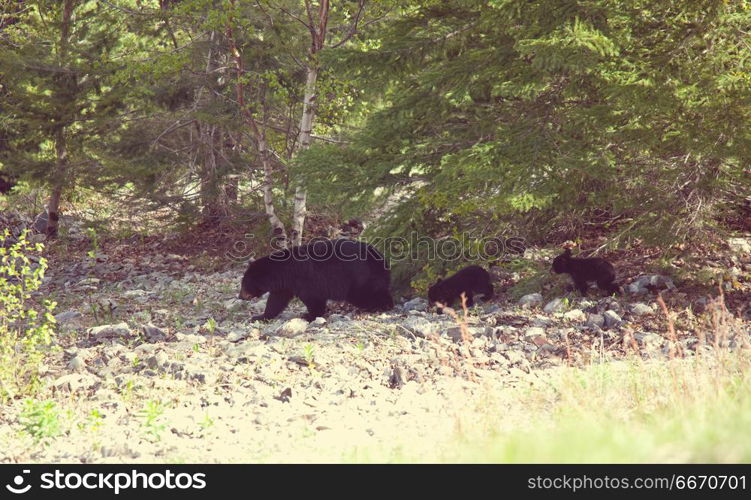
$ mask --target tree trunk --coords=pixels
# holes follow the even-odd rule
[[[60,125],[55,132],[54,138],[56,155],[55,170],[52,179],[52,188],[47,208],[48,218],[46,233],[48,238],[54,238],[58,236],[59,222],[59,207],[68,171],[68,153],[65,135],[66,131],[65,125]],[[65,0],[63,7],[60,42],[58,50],[59,66],[64,67],[67,61],[67,55],[69,40],[71,19],[75,5],[75,0]],[[74,76],[65,74],[60,77],[65,80],[60,84],[67,86],[65,79],[74,78]]]
[[[223,193],[219,188],[219,180],[217,174],[217,155],[215,150],[216,144],[217,126],[204,123],[199,123],[200,131],[200,147],[202,151],[201,157],[200,173],[200,179],[201,185],[200,189],[202,206],[202,216],[203,222],[214,224],[218,222],[220,218],[226,215],[224,208],[223,197]]]
[[[300,125],[299,150],[303,151],[309,148],[311,141],[313,123],[315,116],[316,85],[319,70],[317,62],[312,56],[307,68],[307,74],[302,116]],[[293,220],[293,225],[291,233],[292,241],[294,245],[300,245],[302,241],[303,230],[305,218],[307,214],[307,194],[305,188],[299,183],[295,189]]]
[[[264,173],[264,181],[262,187],[265,211],[272,227],[272,232],[274,240],[272,246],[277,247],[286,247],[286,234],[284,225],[275,212],[275,208],[273,202],[273,195],[272,191],[273,185],[273,166],[269,158],[269,153],[264,131],[262,129],[258,139],[259,156],[260,156]]]
[[[273,166],[271,160],[265,132],[265,115],[263,124],[259,126],[251,111],[245,106],[244,86],[243,82],[244,72],[241,54],[237,47],[233,33],[232,18],[227,21],[227,35],[230,45],[230,50],[234,59],[236,75],[236,93],[238,106],[241,113],[256,139],[259,155],[264,173],[264,179],[262,187],[265,211],[272,227],[272,246],[278,248],[287,248],[287,237],[285,227],[281,220],[276,214],[273,199]],[[235,1],[231,0],[231,6],[235,8]],[[265,109],[265,96],[263,96]]]
[[[58,234],[59,224],[59,207],[62,195],[67,168],[67,151],[65,137],[65,131],[61,127],[56,134],[55,141],[56,158],[55,173],[52,182],[52,189],[48,203],[47,209],[48,217],[47,226],[45,231],[48,238],[56,238]]]

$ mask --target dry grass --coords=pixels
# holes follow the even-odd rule
[[[531,374],[526,384],[501,390],[486,388],[469,395],[459,393],[453,436],[434,436],[433,455],[412,453],[407,450],[425,449],[422,443],[412,443],[407,439],[397,445],[402,452],[396,457],[389,449],[368,454],[369,461],[446,462],[600,463],[605,462],[751,462],[751,354],[748,326],[728,312],[721,293],[710,307],[707,329],[695,351],[682,348],[670,312],[662,301],[663,311],[666,315],[667,358],[655,359],[653,353],[641,352],[633,338],[623,340],[635,351],[622,361],[590,364],[584,367],[565,367]],[[455,321],[462,323],[463,318],[457,314]]]

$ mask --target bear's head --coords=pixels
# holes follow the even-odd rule
[[[437,302],[441,302],[445,304],[449,301],[449,298],[444,286],[442,286],[443,279],[439,279],[429,288],[428,293],[429,304],[431,305]]]
[[[265,293],[269,291],[266,286],[265,273],[264,274],[263,263],[259,264],[263,259],[250,263],[241,281],[241,289],[238,298],[242,300],[250,300],[261,296]]]
[[[571,256],[571,252],[570,248],[566,248],[563,254],[559,255],[553,260],[552,267],[552,271],[559,274],[562,273],[567,273],[569,270],[569,264]]]

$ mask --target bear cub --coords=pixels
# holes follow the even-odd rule
[[[383,256],[373,247],[364,243],[347,239],[327,240],[318,239],[306,244],[275,252],[250,263],[241,281],[240,299],[247,301],[269,292],[264,314],[252,316],[252,320],[269,320],[279,315],[294,297],[298,297],[306,306],[308,312],[304,317],[308,322],[325,314],[327,300],[346,301],[365,311],[384,311],[393,308],[393,300],[390,291],[390,272]]]
[[[615,271],[613,266],[608,262],[601,258],[576,258],[571,256],[571,249],[567,248],[564,253],[558,256],[553,260],[552,267],[552,271],[559,274],[564,273],[569,274],[577,288],[583,296],[586,296],[589,282],[596,282],[599,288],[605,291],[610,295],[616,293],[620,293],[620,286],[614,282],[615,278]]]
[[[483,300],[488,300],[493,297],[494,292],[489,273],[480,266],[469,266],[460,270],[449,278],[443,279],[439,279],[434,285],[429,288],[428,295],[430,305],[439,302],[446,306],[451,306],[456,300],[460,299],[462,292],[466,297],[466,304],[468,308],[474,305],[474,293],[479,293],[483,294]],[[438,307],[437,311],[438,315],[442,313],[442,308]]]

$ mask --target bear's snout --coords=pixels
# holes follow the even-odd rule
[[[251,300],[253,297],[253,295],[243,289],[242,288],[238,296],[238,298],[241,300]]]

